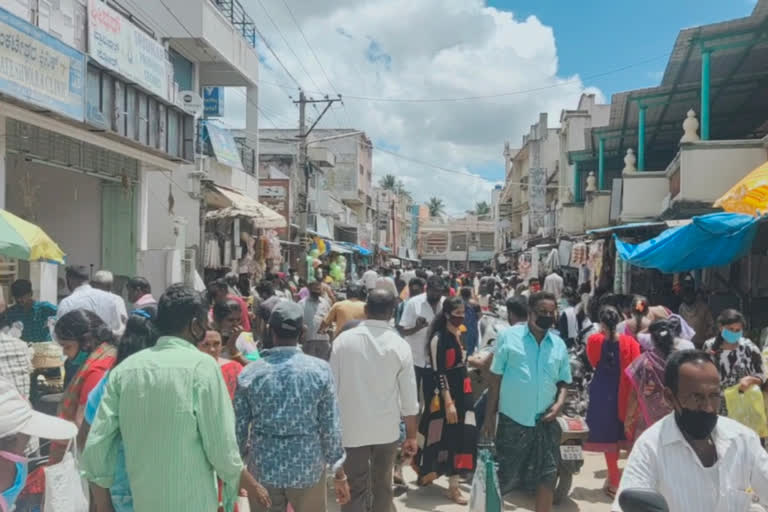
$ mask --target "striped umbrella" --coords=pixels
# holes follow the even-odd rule
[[[64,264],[65,254],[55,242],[38,226],[22,219],[5,210],[0,209],[0,254],[13,258],[32,261],[38,261],[42,260],[60,264]]]

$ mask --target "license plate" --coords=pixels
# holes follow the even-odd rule
[[[562,460],[570,461],[583,460],[583,451],[581,446],[575,445],[564,445],[560,447],[560,452]]]

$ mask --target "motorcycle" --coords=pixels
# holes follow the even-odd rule
[[[567,391],[566,400],[561,415],[557,420],[561,430],[560,460],[558,466],[558,472],[554,495],[554,503],[558,504],[569,495],[572,485],[574,475],[579,473],[584,463],[583,446],[589,435],[589,429],[585,420],[588,402],[588,387],[592,374],[592,369],[586,357],[586,340],[593,330],[585,328],[580,334],[578,341],[569,350],[569,355],[572,378],[572,382]]]

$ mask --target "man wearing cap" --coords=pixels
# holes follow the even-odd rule
[[[234,402],[237,438],[241,453],[251,473],[258,475],[269,493],[272,503],[271,509],[257,508],[251,512],[275,511],[283,512],[289,502],[297,512],[326,512],[326,469],[333,471],[337,502],[344,504],[349,500],[349,491],[343,467],[345,456],[341,436],[341,425],[332,374],[328,363],[303,353],[297,345],[303,332],[304,311],[300,305],[287,301],[280,301],[274,308],[269,319],[268,327],[271,331],[273,348],[262,352],[262,359],[247,366],[240,375]]]
[[[27,474],[27,460],[25,456],[25,450],[31,437],[40,437],[45,439],[62,440],[73,439],[78,432],[75,424],[58,418],[33,411],[30,405],[9,381],[0,378],[0,511],[4,512],[12,510],[18,497],[25,485]]]

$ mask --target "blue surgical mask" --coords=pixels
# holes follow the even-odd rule
[[[7,512],[13,508],[16,501],[25,486],[27,478],[27,465],[28,459],[22,456],[8,452],[0,451],[0,457],[15,463],[16,469],[16,477],[12,486],[4,491],[0,494],[0,511]]]
[[[737,331],[733,331],[724,328],[721,332],[721,336],[725,342],[733,344],[737,343],[742,337],[743,333],[741,330]]]

